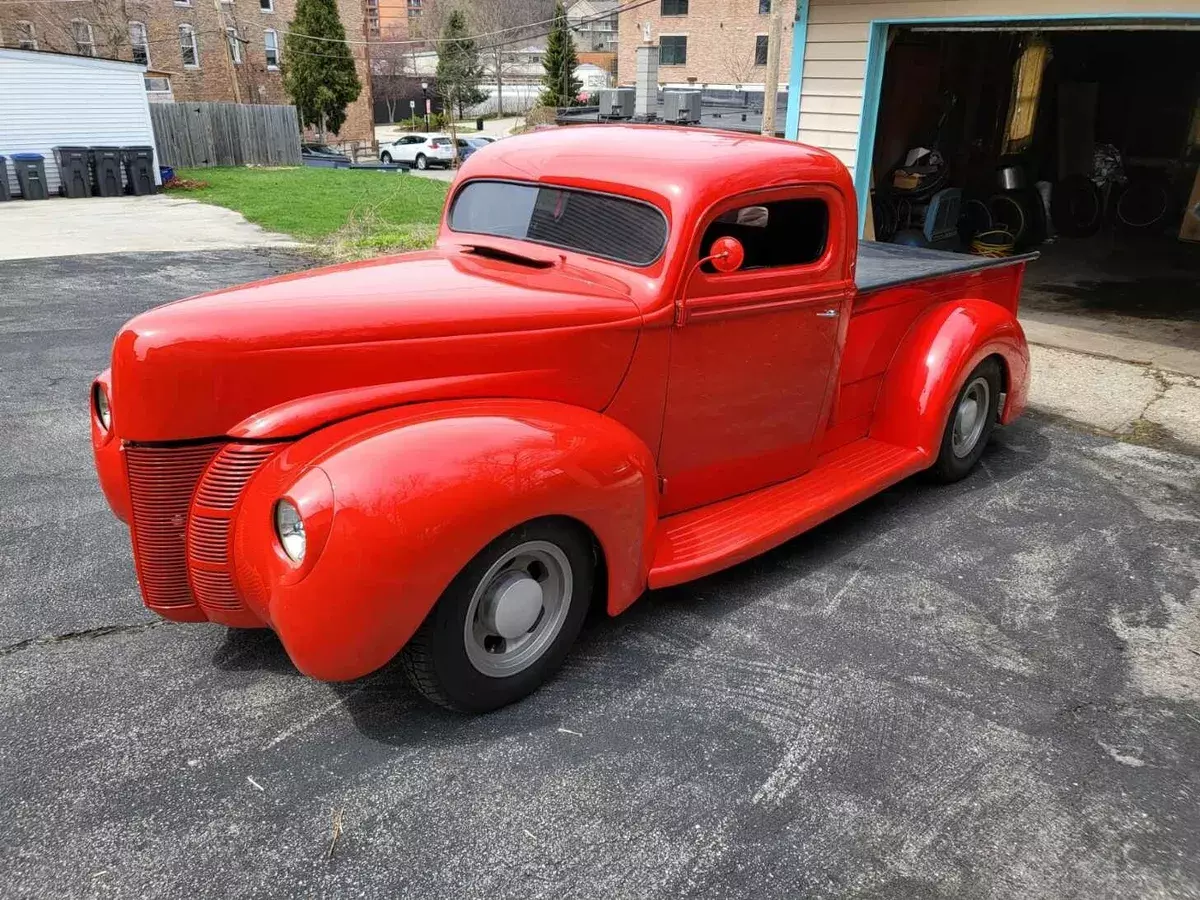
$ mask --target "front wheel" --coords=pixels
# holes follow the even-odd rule
[[[423,154],[417,154],[415,161],[415,165],[418,170],[426,170],[428,167],[428,162],[427,157]]]
[[[966,476],[979,461],[997,420],[1002,383],[1000,365],[994,357],[981,362],[967,378],[952,407],[944,429],[939,455],[929,474],[936,480],[945,483],[957,481]]]
[[[576,637],[590,606],[595,580],[595,562],[590,541],[579,527],[563,520],[547,519],[524,524],[499,537],[472,559],[453,581],[401,654],[402,667],[414,688],[431,702],[451,709],[475,713],[491,711],[527,696],[559,668]]]
[[[381,155],[381,160],[384,164],[388,164],[392,163],[392,156],[387,152],[383,152]]]

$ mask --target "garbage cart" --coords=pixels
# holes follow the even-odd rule
[[[149,146],[130,146],[121,148],[121,158],[124,168],[129,192],[136,195],[154,194],[156,188],[154,177],[154,157],[153,148]]]
[[[15,153],[11,157],[21,195],[26,200],[47,200],[49,195],[47,187],[43,155],[36,153]]]
[[[91,182],[89,168],[89,153],[87,147],[61,146],[53,149],[60,176],[59,194],[71,198],[91,197]]]
[[[91,148],[89,153],[91,160],[94,192],[97,196],[106,197],[122,196],[123,192],[120,161],[121,157],[121,151],[119,147],[96,146]]]

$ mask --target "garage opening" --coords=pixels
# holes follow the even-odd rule
[[[871,227],[876,239],[965,252],[1002,254],[1037,248],[1043,257],[1029,267],[1023,301],[1026,316],[1200,350],[1200,31],[1130,23],[1119,26],[1045,22],[1014,27],[1010,24],[891,28],[872,158]]]

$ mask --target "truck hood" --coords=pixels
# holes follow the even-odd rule
[[[143,442],[186,440],[228,435],[264,439],[292,436],[345,415],[414,400],[488,396],[535,397],[602,409],[613,395],[631,359],[641,321],[640,311],[621,283],[605,275],[555,262],[488,256],[468,248],[449,248],[289,275],[172,303],[135,317],[118,333],[112,353],[113,428],[122,439]]]

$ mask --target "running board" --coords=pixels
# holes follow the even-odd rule
[[[660,588],[688,581],[742,562],[783,543],[920,470],[928,464],[921,452],[865,437],[819,458],[814,469],[792,480],[662,519],[659,524],[655,555],[648,577],[649,588]]]

